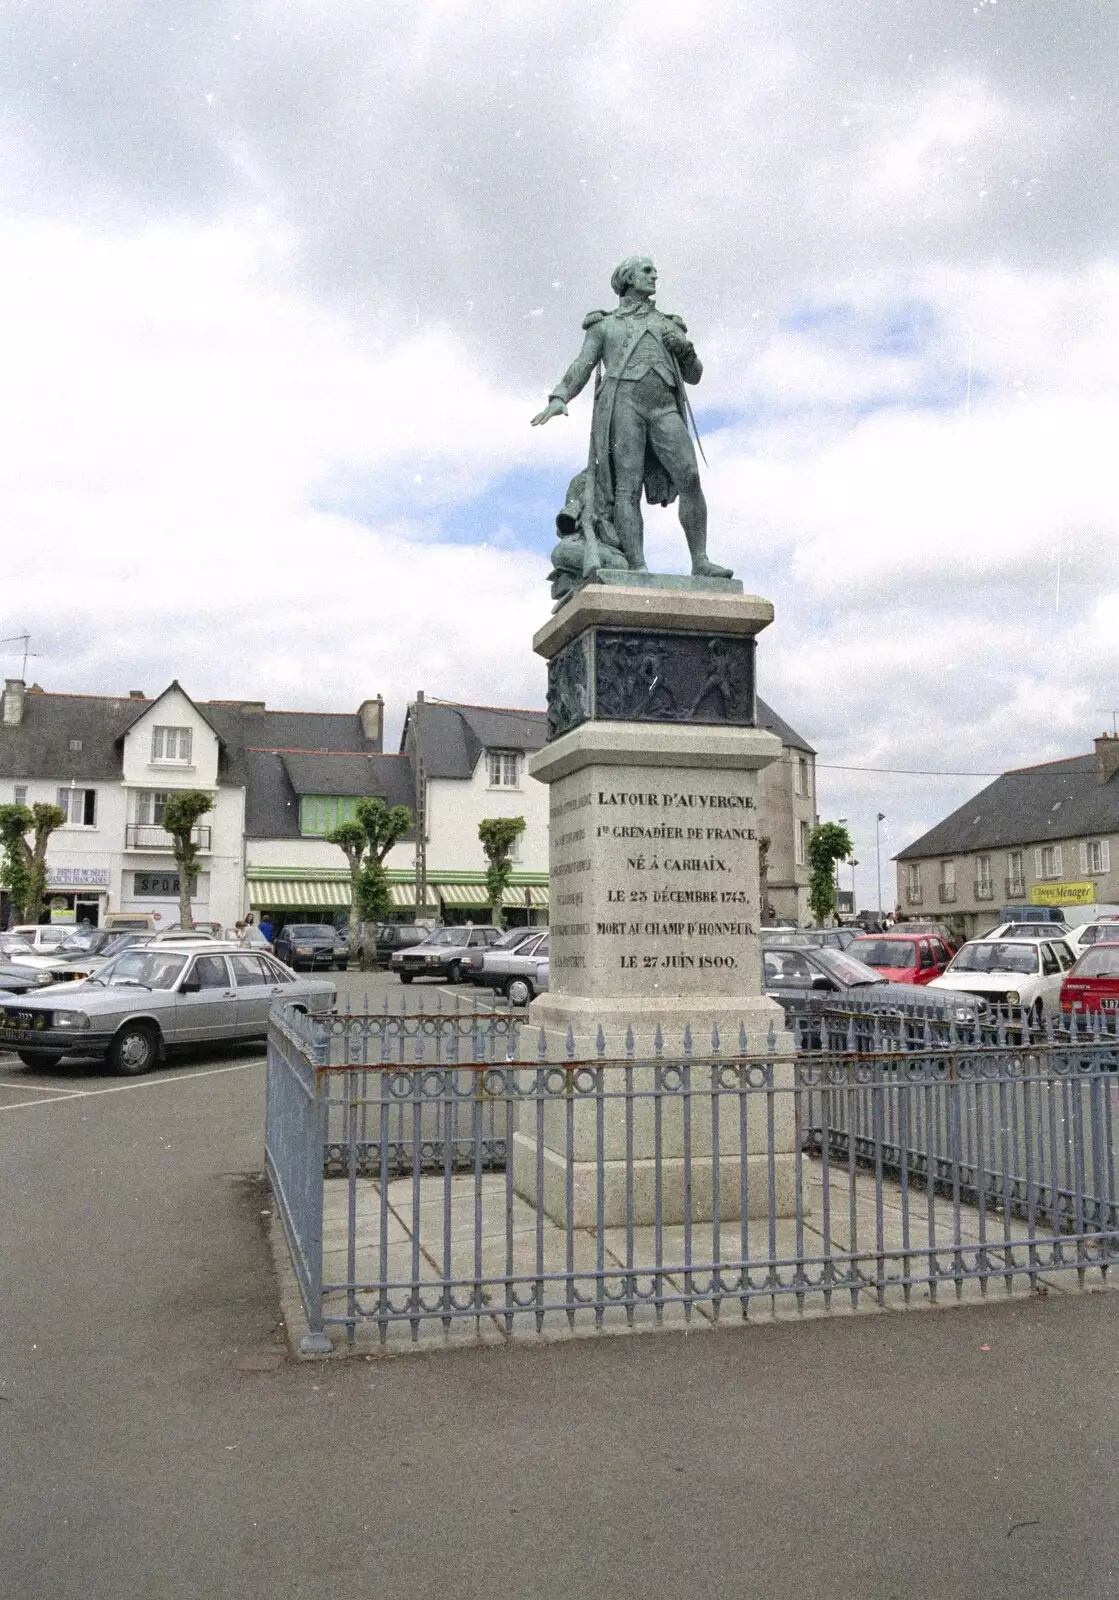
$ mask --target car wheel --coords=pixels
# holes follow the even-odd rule
[[[46,1069],[53,1068],[62,1058],[62,1052],[46,1051],[30,1051],[20,1050],[16,1052],[19,1060],[26,1066]]]
[[[411,984],[413,980],[413,974],[400,973],[400,982],[406,985]]]
[[[448,969],[447,980],[450,984],[455,985],[463,983],[464,979],[464,970],[461,961],[454,961]]]
[[[118,1031],[109,1048],[108,1059],[114,1071],[121,1075],[134,1076],[146,1073],[156,1064],[159,1054],[159,1037],[155,1028],[150,1024],[142,1022],[127,1023]]]
[[[534,996],[535,991],[531,982],[526,978],[519,977],[511,980],[506,987],[505,993],[510,1003],[516,1006],[523,1006],[528,1004]]]

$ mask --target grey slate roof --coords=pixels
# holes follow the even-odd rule
[[[531,752],[542,748],[547,738],[547,717],[543,711],[517,710],[424,700],[422,730],[424,766],[428,778],[470,778],[484,749],[499,749]],[[401,737],[401,751],[410,751],[415,706],[410,705]]]
[[[248,774],[245,831],[248,838],[300,838],[300,797],[304,795],[379,796],[389,805],[402,804],[414,810],[414,784],[411,764],[407,757],[377,753],[371,755],[281,752],[250,750],[245,754]],[[403,838],[412,839],[411,830]]]
[[[25,696],[22,722],[17,726],[0,725],[0,781],[31,779],[90,781],[120,781],[121,757],[119,743],[130,726],[161,697],[140,699],[29,692]],[[374,754],[379,748],[364,737],[357,713],[310,713],[258,710],[237,701],[192,702],[221,740],[219,781],[240,786],[247,781],[246,751],[253,749],[335,751]],[[70,751],[69,743],[80,739],[81,751]]]
[[[1015,848],[1068,839],[1100,836],[1119,831],[1119,778],[1101,785],[1097,780],[1095,755],[1087,755],[1006,772],[894,858],[908,860],[965,854],[990,849]]]
[[[440,701],[425,701],[422,720],[425,768],[429,778],[470,778],[483,749],[507,749],[528,752],[540,749],[547,740],[547,718],[545,712],[474,706]],[[783,744],[814,755],[816,751],[760,697],[757,702],[758,725],[778,734]],[[401,738],[401,750],[411,749],[411,728],[415,707],[410,705]]]
[[[783,745],[801,750],[808,754],[815,755],[816,750],[764,701],[759,696],[756,701],[758,726],[767,730],[775,732],[781,739]]]

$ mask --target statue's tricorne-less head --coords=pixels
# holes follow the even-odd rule
[[[655,269],[651,258],[646,253],[628,256],[615,268],[610,280],[613,291],[620,297],[634,284],[639,269],[647,266],[653,269],[655,282]]]

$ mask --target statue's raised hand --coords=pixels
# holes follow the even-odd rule
[[[554,397],[549,402],[548,406],[531,419],[531,426],[537,426],[545,423],[554,417],[562,414],[567,415],[567,406],[560,398]]]

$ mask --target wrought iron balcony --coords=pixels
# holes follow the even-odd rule
[[[1024,899],[1026,894],[1026,889],[1024,880],[1020,878],[1008,877],[1004,880],[1004,887],[1007,900]]]
[[[957,898],[957,889],[955,883],[941,883],[938,887],[939,900],[941,904],[951,904],[956,902]]]
[[[172,836],[159,824],[126,824],[125,849],[149,852],[171,852],[173,845]],[[209,826],[196,826],[191,832],[191,841],[202,851],[209,852],[211,847],[211,830]]]
[[[908,886],[906,890],[906,902],[910,905],[919,905],[923,903],[923,892],[920,886]]]
[[[994,899],[993,883],[992,879],[976,879],[974,883],[974,896],[977,901],[990,901]]]

